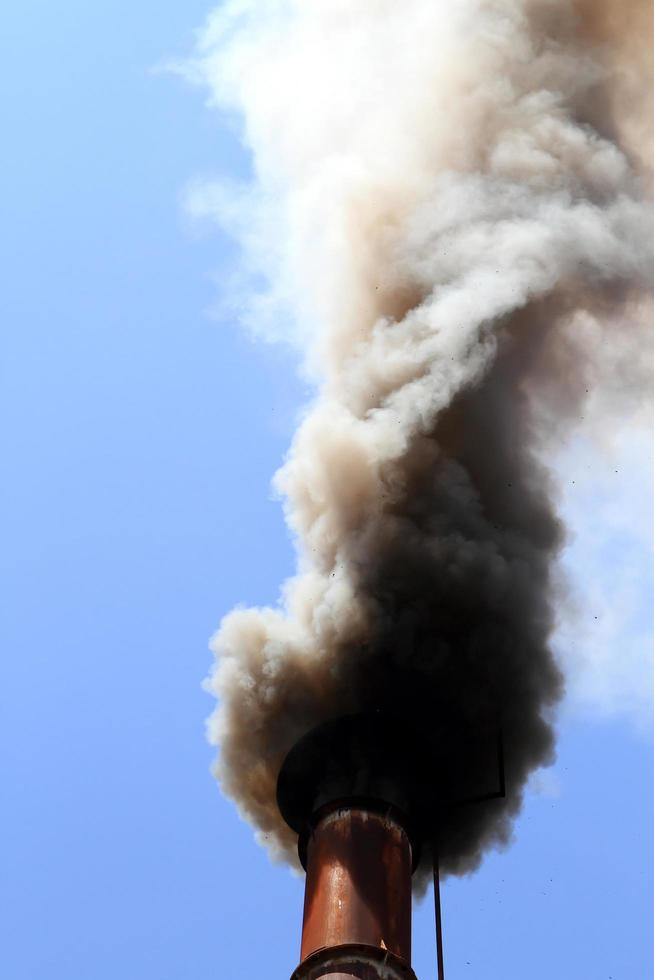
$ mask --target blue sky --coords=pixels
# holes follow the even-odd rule
[[[208,775],[211,756],[202,728],[212,702],[199,686],[209,667],[208,638],[233,604],[274,602],[293,564],[292,546],[268,484],[287,447],[305,391],[288,352],[249,341],[230,321],[209,315],[235,263],[233,248],[221,234],[198,234],[181,212],[184,188],[197,174],[242,174],[249,164],[231,129],[203,107],[201,94],[153,67],[188,51],[209,7],[199,0],[178,4],[98,0],[54,5],[41,0],[5,11],[1,61],[4,147],[0,244],[3,269],[1,383],[3,592],[1,712],[3,772],[0,956],[5,980],[195,980],[287,977],[298,959],[302,882],[271,863]],[[534,784],[511,851],[489,858],[479,875],[445,885],[444,910],[447,976],[452,979],[647,980],[652,974],[650,943],[654,750],[651,735],[627,715],[586,707],[563,713],[558,764]],[[416,910],[415,969],[421,980],[435,974],[431,907],[427,901]]]

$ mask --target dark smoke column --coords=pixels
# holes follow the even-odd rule
[[[254,298],[248,321],[267,311],[306,348],[307,368],[319,384],[275,481],[298,547],[298,573],[284,585],[280,603],[264,608],[238,607],[226,616],[212,644],[218,661],[208,686],[220,701],[208,731],[220,751],[214,772],[276,856],[295,862],[296,841],[275,802],[275,784],[286,753],[311,728],[347,713],[392,713],[398,730],[417,728],[413,751],[425,756],[420,780],[440,802],[415,807],[426,861],[437,825],[439,865],[445,875],[476,869],[489,849],[507,845],[530,773],[554,761],[554,714],[564,682],[550,642],[566,605],[557,565],[565,534],[557,509],[557,478],[547,468],[571,442],[579,419],[592,417],[599,433],[614,417],[617,386],[649,363],[652,331],[639,309],[654,284],[654,212],[612,110],[618,76],[607,45],[595,44],[596,31],[610,33],[609,0],[404,0],[402,4],[245,1],[220,5],[189,71],[209,86],[210,101],[244,116],[243,137],[253,154],[252,185],[234,196],[231,188],[199,188],[200,198],[240,232],[252,265]],[[507,799],[497,799],[499,732],[506,764]],[[459,805],[475,798],[488,801],[482,808]],[[381,785],[374,799],[389,800]]]
[[[622,82],[611,54],[612,9],[632,6],[601,0],[405,0],[397,4],[245,1],[223,4],[209,25],[190,74],[208,84],[211,102],[244,115],[244,139],[253,152],[251,196],[223,187],[203,198],[241,233],[256,293],[248,319],[267,311],[296,328],[319,389],[303,417],[276,482],[299,553],[297,572],[272,608],[237,608],[225,617],[212,644],[218,661],[209,686],[220,702],[210,724],[210,739],[221,748],[215,771],[225,792],[264,837],[274,854],[294,862],[297,834],[304,843],[308,888],[301,979],[313,976],[356,976],[355,967],[320,959],[362,945],[367,956],[409,966],[406,933],[388,917],[396,881],[399,918],[407,887],[406,858],[360,869],[373,844],[353,842],[364,824],[384,852],[405,835],[422,881],[434,850],[443,875],[475,870],[489,849],[507,846],[530,774],[554,760],[554,712],[563,692],[563,677],[550,643],[565,603],[557,564],[565,533],[557,509],[557,479],[548,469],[588,411],[599,433],[614,417],[617,388],[651,358],[651,326],[640,319],[654,282],[654,212],[633,152],[620,144],[619,106],[630,110],[639,86]],[[342,726],[344,715],[387,719],[373,739]],[[314,728],[333,719],[330,738],[317,738]],[[652,385],[634,377],[635,393]],[[382,896],[369,893],[376,874]]]

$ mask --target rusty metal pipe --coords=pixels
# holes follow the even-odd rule
[[[343,801],[325,806],[315,814],[304,843],[307,871],[300,963],[290,980],[417,980],[411,968],[411,880],[413,859],[411,842],[400,815],[394,808],[372,803]]]

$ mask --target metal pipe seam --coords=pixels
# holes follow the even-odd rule
[[[390,951],[361,944],[351,943],[318,950],[305,959],[292,974],[291,980],[365,980],[418,980],[410,965]]]

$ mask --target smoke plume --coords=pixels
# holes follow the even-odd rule
[[[599,425],[628,379],[630,393],[643,391],[644,302],[654,279],[654,213],[646,198],[649,176],[643,116],[647,94],[635,85],[647,5],[589,0],[243,0],[220,6],[207,23],[188,74],[209,87],[211,103],[239,114],[253,161],[252,183],[227,195],[205,187],[199,191],[240,233],[253,278],[271,283],[251,307],[250,319],[282,324],[302,346],[318,387],[276,480],[298,548],[298,574],[284,586],[280,608],[238,609],[226,616],[213,643],[218,662],[210,683],[220,703],[209,725],[222,787],[276,852],[293,858],[296,841],[276,811],[275,782],[283,755],[311,726],[349,712],[383,709],[404,713],[445,740],[452,768],[467,764],[448,719],[502,718],[510,795],[506,804],[462,809],[444,819],[440,842],[442,864],[450,872],[473,868],[489,845],[506,843],[528,774],[553,759],[552,715],[564,685],[550,648],[560,586],[554,564],[564,539],[548,459],[593,398]]]

